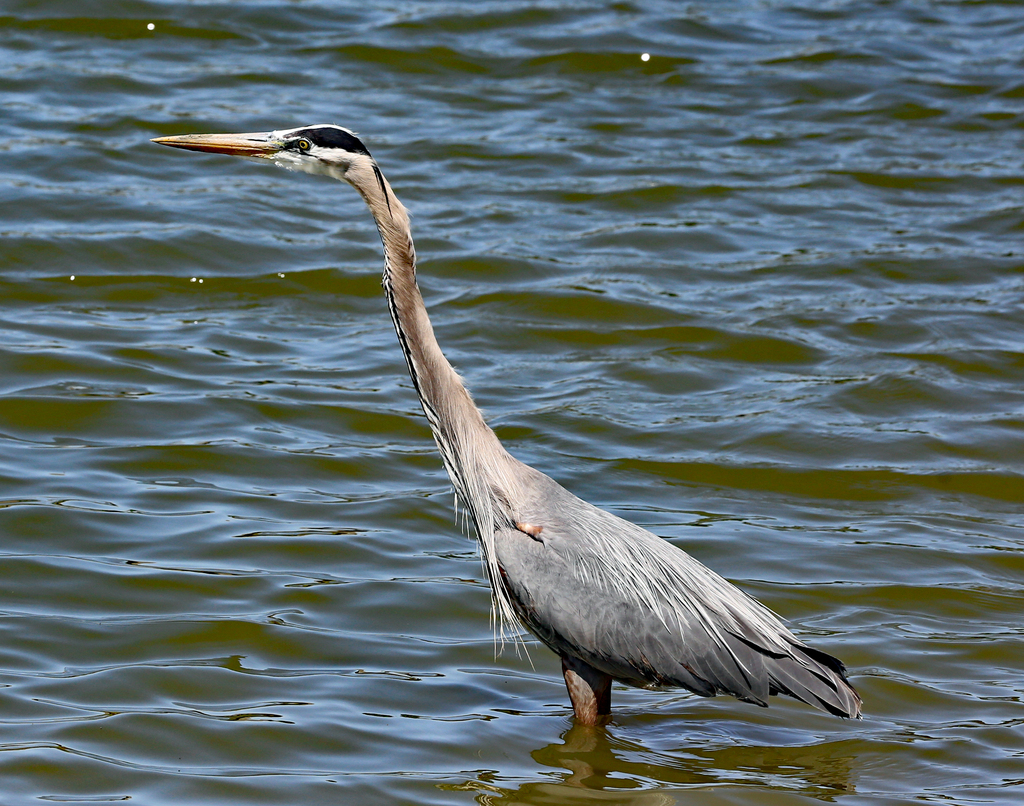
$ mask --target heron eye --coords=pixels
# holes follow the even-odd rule
[[[306,139],[301,139],[296,142],[297,148],[302,151],[308,151],[312,146],[311,142]]]

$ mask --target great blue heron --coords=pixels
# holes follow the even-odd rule
[[[322,124],[264,133],[186,135],[154,139],[155,143],[191,150],[265,159],[282,167],[347,181],[363,196],[378,228],[384,251],[383,288],[408,370],[460,505],[469,513],[480,545],[498,628],[524,626],[561,657],[564,677],[577,721],[597,725],[609,716],[612,680],[640,688],[682,687],[705,697],[726,692],[744,701],[767,707],[769,695],[786,694],[821,710],[844,717],[859,717],[861,701],[839,660],[798,640],[774,613],[675,546],[648,531],[577,498],[546,475],[511,457],[485,422],[459,376],[438,347],[415,277],[415,252],[408,215],[366,147],[350,130],[334,125]]]

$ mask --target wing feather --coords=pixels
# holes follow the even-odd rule
[[[514,529],[496,531],[495,544],[505,590],[524,624],[556,653],[579,658],[624,683],[645,687],[679,686],[706,696],[724,692],[765,707],[771,694],[788,694],[819,709],[844,716],[859,716],[860,699],[846,680],[842,663],[826,654],[803,645],[770,610],[669,542],[641,528],[582,501],[548,479],[550,485],[539,498],[546,506],[519,512],[522,521],[542,526],[539,540]]]

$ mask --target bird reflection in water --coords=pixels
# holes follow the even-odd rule
[[[617,806],[665,806],[680,803],[680,795],[685,792],[694,802],[703,802],[699,793],[714,790],[717,802],[731,802],[730,791],[748,801],[752,786],[757,786],[757,804],[791,804],[794,791],[824,800],[856,791],[851,780],[855,754],[841,742],[777,747],[738,744],[694,750],[690,747],[654,750],[613,735],[618,731],[576,722],[561,735],[561,740],[531,752],[531,757],[541,766],[565,772],[543,774],[543,780],[528,781],[513,789],[502,787],[485,775],[476,780],[442,788],[478,791],[477,801],[488,806],[514,806],[527,803],[576,804],[613,803]]]

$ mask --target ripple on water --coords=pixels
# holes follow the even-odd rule
[[[793,5],[740,3],[694,11],[665,2],[594,7],[469,4],[116,5],[104,0],[84,9],[8,3],[0,30],[7,128],[0,171],[4,248],[0,254],[0,723],[0,772],[10,802],[367,803],[792,803],[794,799],[876,805],[923,799],[1016,804],[1020,790],[1022,405],[1020,81],[1020,21],[1004,3]],[[360,131],[414,217],[423,288],[439,338],[509,449],[584,496],[671,539],[789,618],[798,634],[845,659],[866,702],[865,720],[844,723],[787,701],[763,710],[724,700],[616,688],[617,717],[605,732],[572,726],[556,658],[535,644],[496,656],[480,562],[452,516],[451,495],[399,354],[379,289],[379,243],[358,198],[344,188],[238,161],[158,150],[148,138],[191,131],[253,130],[332,120]]]

